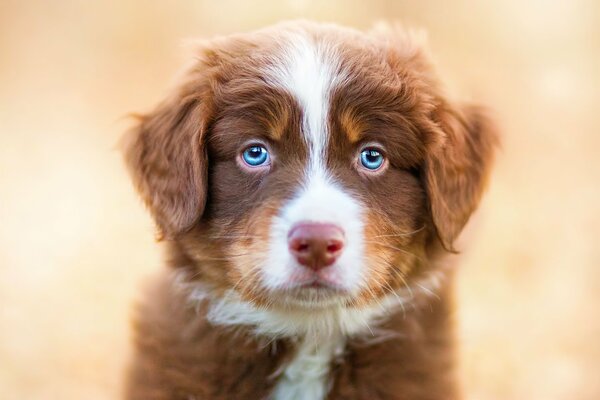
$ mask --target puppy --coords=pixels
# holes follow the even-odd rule
[[[323,399],[457,399],[452,324],[452,270],[444,260],[479,201],[488,176],[496,140],[495,130],[480,108],[452,103],[441,89],[426,52],[414,36],[399,28],[379,27],[367,33],[325,24],[295,21],[255,32],[204,41],[179,85],[125,137],[125,158],[134,183],[155,221],[167,248],[168,269],[150,288],[135,318],[135,352],[126,390],[126,399],[276,399],[318,400]]]

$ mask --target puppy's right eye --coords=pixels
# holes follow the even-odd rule
[[[382,166],[384,162],[384,158],[380,151],[374,148],[367,148],[360,153],[360,161],[362,166],[367,169],[372,171],[376,171]]]
[[[243,151],[242,155],[242,159],[245,164],[250,167],[259,167],[269,165],[270,161],[270,157],[268,151],[264,146],[260,145],[251,145]]]

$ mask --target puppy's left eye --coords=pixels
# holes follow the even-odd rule
[[[374,148],[367,148],[362,150],[360,154],[360,164],[366,169],[370,171],[377,171],[383,166],[385,159],[382,153],[378,149]]]
[[[269,160],[269,154],[267,150],[264,146],[260,145],[252,145],[244,150],[242,154],[242,158],[245,164],[251,167],[257,167],[262,166],[268,164]]]

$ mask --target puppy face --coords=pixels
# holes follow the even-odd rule
[[[142,118],[139,127],[127,136],[126,157],[135,182],[164,236],[187,258],[184,267],[192,269],[194,278],[209,286],[218,295],[233,290],[245,300],[261,306],[294,308],[359,307],[379,301],[383,296],[409,285],[414,277],[427,268],[428,249],[437,242],[448,250],[477,204],[489,166],[495,135],[478,109],[453,106],[441,94],[428,61],[419,46],[405,33],[388,29],[367,34],[325,25],[293,23],[254,33],[215,40],[201,48],[197,61],[175,92],[153,112]]]

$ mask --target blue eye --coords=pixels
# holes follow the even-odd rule
[[[373,148],[368,148],[363,150],[360,154],[360,159],[362,166],[369,170],[373,171],[379,169],[382,165],[384,161],[384,158],[380,151]]]
[[[245,150],[242,154],[242,158],[246,164],[252,167],[255,167],[263,165],[267,163],[269,159],[269,154],[265,147],[261,145],[252,145]]]

